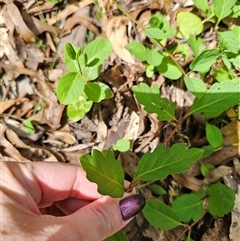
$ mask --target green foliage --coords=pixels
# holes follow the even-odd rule
[[[92,155],[86,154],[80,157],[81,166],[87,172],[87,177],[90,181],[98,183],[98,192],[104,195],[109,195],[116,198],[122,197],[124,193],[124,172],[120,162],[114,158],[113,151],[109,150],[105,150],[101,152],[93,148]]]
[[[106,85],[102,83],[96,82],[88,82],[91,80],[95,80],[99,75],[102,69],[102,65],[106,58],[111,54],[112,48],[110,41],[100,38],[95,40],[88,44],[84,50],[76,47],[69,43],[65,44],[64,55],[64,60],[69,72],[62,76],[59,81],[56,90],[59,101],[63,104],[68,105],[67,110],[67,114],[70,119],[77,121],[84,117],[87,112],[91,109],[93,102],[99,102],[102,100],[112,98],[113,94],[110,88]]]
[[[214,125],[208,123],[206,126],[206,135],[207,139],[210,144],[211,145],[215,148],[216,148],[220,147],[223,143],[223,136],[220,130]]]
[[[201,164],[201,172],[203,176],[205,176],[211,171],[215,168],[213,165],[206,163],[208,164]]]
[[[217,17],[218,19],[217,23],[218,25],[220,21],[231,14],[233,6],[235,5],[236,1],[237,0],[215,0],[214,3],[214,13]]]
[[[188,222],[192,220],[195,221],[199,218],[200,218],[204,211],[203,202],[196,194],[192,193],[190,194],[184,194],[178,197],[174,200],[172,204],[172,208],[178,216],[181,222]]]
[[[103,241],[128,241],[128,240],[127,236],[122,232],[124,231],[118,231],[118,232],[114,234]]]
[[[203,30],[203,25],[201,19],[196,15],[192,13],[188,12],[179,12],[177,15],[177,24],[178,22],[180,32],[176,36],[180,38],[184,38],[188,39],[190,35],[196,35],[200,34]]]
[[[144,217],[146,218],[149,223],[156,227],[163,229],[173,229],[173,228],[181,225],[178,215],[173,211],[173,209],[164,203],[157,200],[152,200],[150,199],[146,201],[146,204],[143,210]]]
[[[29,119],[24,119],[22,123],[26,131],[30,134],[34,134],[35,133],[35,129],[32,123]]]
[[[133,86],[132,90],[139,104],[143,105],[146,112],[151,113],[156,113],[159,121],[167,121],[179,125],[188,117],[197,113],[202,113],[209,123],[206,126],[206,135],[209,145],[199,148],[187,149],[185,143],[177,143],[166,149],[166,144],[161,144],[152,151],[143,154],[139,162],[130,187],[135,187],[139,180],[145,181],[156,195],[163,195],[167,192],[159,185],[151,183],[165,178],[169,175],[180,173],[189,170],[189,165],[197,160],[211,155],[223,145],[223,136],[217,126],[211,123],[219,123],[219,116],[234,106],[240,109],[239,105],[240,101],[239,96],[240,81],[239,77],[240,59],[240,27],[236,26],[230,29],[219,31],[218,25],[225,17],[240,17],[240,4],[235,0],[216,0],[209,6],[207,0],[193,0],[195,5],[194,12],[179,12],[176,17],[177,28],[172,28],[169,23],[162,14],[157,13],[149,21],[148,27],[143,30],[149,41],[148,45],[135,41],[129,42],[125,47],[133,56],[145,64],[145,74],[150,79],[155,73],[160,74],[170,81],[184,80],[185,88],[194,95],[194,101],[189,110],[180,121],[175,114],[176,107],[174,102],[162,96],[159,88],[156,84],[151,87],[145,83]],[[112,47],[108,40],[100,38],[87,45],[85,49],[77,48],[70,44],[66,44],[64,52],[64,60],[69,71],[59,81],[57,88],[57,94],[59,101],[67,106],[67,116],[76,121],[82,118],[91,109],[93,102],[97,103],[110,98],[114,95],[109,86],[96,80],[101,72],[104,61],[111,53]],[[180,225],[189,225],[189,235],[187,240],[191,240],[190,235],[191,227],[189,223],[199,220],[207,210],[214,216],[221,217],[230,212],[233,208],[235,197],[234,192],[228,187],[220,183],[216,183],[209,186],[205,186],[198,191],[178,196],[173,202],[171,206],[156,200],[148,200],[142,212],[150,224],[163,229],[171,229]],[[85,154],[80,159],[81,165],[87,174],[87,178],[91,181],[97,183],[99,192],[104,195],[109,195],[113,197],[122,197],[124,192],[124,171],[119,161],[115,159],[113,151],[125,152],[130,149],[130,142],[126,140],[118,140],[111,150],[105,150],[101,152],[97,150],[93,150],[91,155]],[[203,26],[204,22],[211,22],[215,27],[217,45],[210,49],[202,38]],[[176,60],[175,56],[180,54],[185,61],[190,56],[195,57],[189,64],[186,72]],[[201,164],[201,173],[205,177],[214,167],[209,164]],[[124,234],[120,232],[105,240],[127,240]],[[172,43],[175,38],[183,38],[187,40],[177,46],[169,46],[168,43]],[[213,83],[209,84],[208,77],[213,78]]]
[[[130,148],[130,141],[125,139],[119,139],[113,147],[113,150],[117,151],[124,152],[128,151]]]
[[[153,192],[158,195],[162,195],[166,194],[166,191],[160,186],[156,184],[152,184],[150,187]]]
[[[170,174],[180,173],[189,169],[189,164],[194,162],[201,157],[203,151],[199,149],[195,148],[190,149],[186,149],[186,143],[177,143],[172,146],[167,152],[165,144],[161,144],[155,148],[153,152],[146,152],[143,156],[139,161],[137,170],[134,176],[134,180],[139,179],[147,181],[151,181],[156,180],[163,179]]]
[[[217,184],[213,184],[208,187],[207,188],[207,192],[209,196],[209,203],[208,205],[209,211],[213,216],[222,217],[227,214],[233,209],[235,200],[235,194],[232,189],[225,185],[220,183],[215,183]]]
[[[160,97],[159,88],[155,84],[152,89],[146,84],[142,83],[138,86],[134,86],[133,89],[136,98],[140,104],[144,105],[144,108],[147,112],[152,113],[157,113],[158,115],[158,119],[163,121],[174,120],[175,118],[174,114],[175,110],[175,108],[174,103],[166,98],[162,98]]]

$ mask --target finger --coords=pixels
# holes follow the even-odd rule
[[[56,202],[55,205],[63,212],[67,215],[71,214],[75,212],[79,209],[91,203],[93,201],[86,200],[82,200],[74,198],[69,198],[64,200]]]
[[[137,213],[144,207],[145,203],[145,198],[141,195],[137,194],[126,197],[120,201],[118,199],[114,199],[107,196],[104,196],[83,207],[71,215],[63,218],[67,221],[67,229],[71,230],[72,227],[76,232],[71,234],[76,236],[71,240],[92,241],[97,241],[102,240],[110,236],[114,233],[123,228],[131,219]]]
[[[86,173],[79,166],[75,165],[66,164],[60,163],[53,163],[36,162],[32,163],[27,163],[23,164],[17,163],[7,163],[12,174],[24,187],[30,194],[38,205],[42,207],[50,206],[53,202],[65,199],[71,197],[78,199],[88,200],[92,201],[102,196],[97,192],[97,185],[89,181],[86,177]]]

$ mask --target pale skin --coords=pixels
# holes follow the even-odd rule
[[[97,191],[97,185],[88,181],[85,173],[79,166],[57,163],[31,162],[23,164],[11,162],[0,162],[0,218],[1,222],[0,227],[1,232],[0,237],[7,241],[57,241],[74,241],[78,240],[85,241],[99,241],[103,240],[124,227],[129,221],[123,221],[119,209],[119,199],[112,198],[100,195]]]

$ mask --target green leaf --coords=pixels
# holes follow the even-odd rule
[[[165,144],[161,144],[155,148],[154,152],[149,152],[145,153],[139,161],[136,173],[135,172],[134,180],[139,179],[146,181],[152,181],[156,180],[163,179],[170,174],[180,173],[184,171],[189,170],[189,164],[190,164],[198,160],[201,156],[203,152],[201,149],[194,148],[190,149],[186,149],[186,143],[177,143],[172,146],[167,152]]]
[[[89,64],[90,66],[93,61],[97,60],[100,62],[98,63],[103,63],[103,61],[107,58],[108,58],[112,51],[112,45],[110,41],[106,39],[102,38],[97,38],[99,39],[96,39],[87,45],[83,52],[83,54],[87,60],[86,63],[87,67]],[[81,67],[83,67],[82,65]]]
[[[102,69],[102,65],[99,61],[99,63],[91,67],[86,67],[88,66],[83,67],[82,71],[82,75],[83,75],[86,81],[95,80],[100,74]]]
[[[221,82],[231,79],[231,76],[229,74],[229,70],[226,68],[224,67],[222,67],[218,69],[213,69],[214,76],[217,81],[220,82]]]
[[[182,72],[173,60],[167,57],[164,57],[161,64],[160,65],[156,67],[159,72],[164,76],[169,79],[173,80],[177,80],[178,79],[182,76]]]
[[[84,92],[77,102],[75,102],[67,106],[67,114],[68,118],[75,122],[81,120],[91,108],[93,104],[93,102],[87,98],[87,97]]]
[[[194,71],[202,73],[204,73],[208,72],[213,63],[215,62],[216,58],[217,57],[219,52],[218,49],[206,49],[208,50],[204,50],[199,56],[198,54],[197,58],[191,63],[190,68],[193,72]]]
[[[145,53],[146,49],[144,45],[139,42],[135,41],[133,41],[131,42],[124,47],[133,55],[133,56],[142,61],[145,61]]]
[[[163,59],[163,55],[158,51],[155,49],[146,49],[145,53],[145,57],[146,61],[149,65],[156,66],[160,65]]]
[[[65,49],[66,53],[70,59],[75,60],[76,58],[76,52],[73,46],[71,45],[73,44],[68,43],[65,45]]]
[[[204,41],[200,38],[196,38],[194,35],[190,35],[188,41],[189,45],[191,48],[195,57],[197,57],[202,51],[204,47],[203,42]]]
[[[79,98],[83,92],[85,84],[85,83],[82,77],[79,73],[69,72],[61,77],[58,83],[56,91],[57,92],[57,96],[59,100],[61,103],[66,105],[78,101]]]
[[[202,215],[204,210],[203,203],[204,200],[201,200],[196,194],[192,193],[190,194],[184,194],[178,197],[174,200],[172,204],[172,208],[178,216],[181,222],[188,222],[192,220],[195,221]]]
[[[111,236],[103,240],[106,241],[128,241],[128,240],[127,236],[122,232],[124,231],[119,230],[121,231],[119,231]]]
[[[215,169],[216,168],[212,165],[207,163],[205,164],[203,164],[201,163],[201,173],[204,177],[211,171]]]
[[[215,183],[217,184],[212,184],[211,186],[207,187],[207,192],[209,196],[209,200],[208,207],[209,211],[213,216],[222,217],[232,211],[232,210],[234,206],[235,198],[235,194],[233,190],[227,186],[223,184],[219,183]]]
[[[130,148],[130,141],[125,139],[119,139],[113,147],[113,149],[117,151],[124,152],[128,151]]]
[[[193,2],[197,8],[201,10],[205,13],[207,9],[208,5],[208,0],[193,0]]]
[[[95,149],[92,150],[92,155],[86,154],[80,157],[81,165],[87,174],[87,178],[92,182],[97,183],[98,187],[98,191],[103,195],[108,195],[114,198],[119,198],[123,196],[124,192],[124,172],[120,162],[114,158],[114,153],[110,150],[105,150],[101,152]]]
[[[34,127],[32,123],[29,119],[26,119],[25,121],[24,119],[22,123],[25,129],[28,133],[33,134],[35,133],[35,131]]]
[[[221,44],[222,44],[223,47],[225,52],[229,52],[237,54],[239,50],[239,36],[232,31],[226,31],[222,32],[218,32],[218,36]]]
[[[148,78],[151,78],[153,76],[154,72],[154,66],[150,65],[147,65],[146,68],[146,73],[145,73]]]
[[[213,4],[214,6],[214,14],[217,16],[218,20],[217,24],[224,18],[230,15],[232,11],[232,7],[235,5],[236,1],[237,0],[214,0]]]
[[[197,99],[196,97],[189,113],[189,115],[196,113],[200,113],[203,112],[207,114],[208,113],[213,113],[212,117],[216,117],[217,115],[214,116],[214,113],[219,114],[221,114],[227,107],[231,107],[239,103],[240,102],[239,95],[239,88],[240,84],[238,79],[238,82],[236,83],[229,81],[221,83],[214,83],[207,92],[203,95],[201,99]]]
[[[144,33],[147,37],[159,40],[161,40],[165,39],[170,38],[176,34],[176,30],[174,29],[169,28],[167,31],[165,30],[160,29],[156,28],[148,28],[150,29],[146,29],[145,28]]]
[[[181,225],[179,218],[175,212],[168,206],[164,203],[157,200],[153,200],[149,199],[147,201],[146,199],[146,204],[142,211],[143,211],[144,216],[149,223],[154,226],[162,229],[169,230]]]
[[[150,187],[151,190],[156,194],[161,196],[162,195],[166,194],[167,193],[161,186],[156,184],[152,184]]]
[[[102,90],[100,86],[99,85],[99,84],[91,82],[89,82],[85,85],[85,89],[84,90],[89,99],[93,101],[94,102],[99,102],[105,98],[105,95],[104,90]]]
[[[203,24],[200,18],[196,15],[190,12],[179,12],[177,15],[177,16],[176,20],[179,26],[180,34],[179,32],[176,36],[179,38],[184,38],[188,39],[190,35],[196,35],[200,34],[203,30]]]
[[[79,66],[77,61],[74,57],[74,55],[73,51],[75,52],[75,56],[76,58],[76,53],[77,51],[81,51],[81,49],[79,49],[76,47],[70,44],[66,44],[64,50],[64,62],[67,68],[70,72],[79,72]]]
[[[140,104],[144,105],[144,109],[149,113],[157,113],[158,115],[158,119],[163,121],[165,120],[166,121],[175,119],[174,113],[175,111],[175,107],[174,103],[166,98],[161,98],[160,95],[157,85],[154,85],[152,90],[146,83],[142,83],[138,86],[134,86],[133,89],[135,95],[137,100]]]
[[[223,136],[221,132],[218,127],[217,127],[214,125],[207,123],[206,126],[206,137],[210,145],[211,145],[215,148],[216,148],[220,147],[223,143]]]
[[[215,149],[212,145],[206,145],[208,146],[203,146],[201,149],[204,151],[201,158],[205,158],[209,156],[214,153]]]
[[[235,67],[240,69],[240,55],[238,55],[234,58],[231,58],[230,60],[231,64],[232,62]]]
[[[187,88],[187,89],[199,99],[206,93],[207,89],[206,85],[205,84],[201,79],[197,78],[191,78],[187,76],[185,78],[184,76],[184,81]]]

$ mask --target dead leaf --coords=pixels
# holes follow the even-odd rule
[[[128,63],[132,64],[136,64],[134,59],[131,55],[130,52],[125,49],[124,46],[128,44],[129,40],[126,32],[126,28],[129,23],[129,19],[127,17],[123,16],[115,16],[108,20],[106,31],[106,37],[111,41],[113,48],[113,50],[117,56]]]
[[[227,175],[232,173],[232,168],[227,166],[222,166],[224,165],[220,166],[214,169],[208,173],[202,181],[205,185],[208,185],[212,183],[216,182],[220,179]]]
[[[31,31],[25,23],[19,10],[17,6],[13,3],[10,3],[6,5],[7,10],[6,14],[7,14],[12,17],[11,18],[12,22],[14,23],[15,27],[16,30],[19,34],[24,40],[26,42],[31,42],[34,38],[36,42],[37,40],[38,42],[38,37]],[[10,18],[10,17],[8,17],[9,20]]]
[[[172,177],[181,185],[189,189],[194,191],[198,191],[203,185],[203,182],[202,181],[198,179],[193,176],[186,174],[173,174]]]

